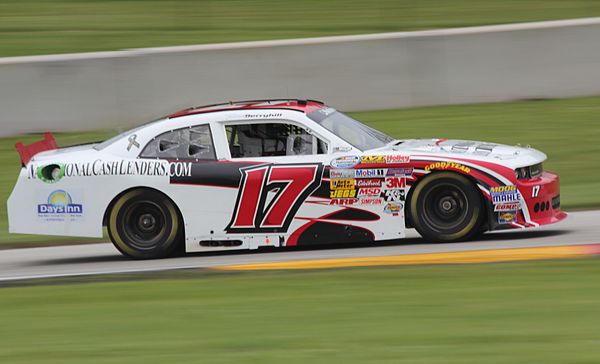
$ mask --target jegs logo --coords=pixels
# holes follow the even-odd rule
[[[231,220],[225,231],[229,233],[268,232],[286,232],[293,218],[302,204],[321,184],[323,172],[323,164],[312,164],[264,165],[241,168],[242,177],[234,210]]]

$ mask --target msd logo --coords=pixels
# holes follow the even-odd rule
[[[359,198],[360,197],[365,196],[375,196],[379,197],[379,196],[381,193],[381,189],[379,188],[361,188],[358,193]]]

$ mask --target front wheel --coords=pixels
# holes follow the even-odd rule
[[[118,250],[125,255],[135,259],[150,259],[167,257],[176,252],[182,243],[182,223],[177,209],[173,202],[161,193],[152,190],[136,189],[127,192],[118,198],[113,205],[108,218],[108,231],[110,239]]]
[[[469,179],[459,174],[450,172],[435,172],[417,184],[412,194],[410,205],[410,216],[416,230],[426,239],[437,242],[451,242],[470,239],[480,233],[485,216],[481,194]]]

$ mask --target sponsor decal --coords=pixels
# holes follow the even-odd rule
[[[334,180],[330,180],[330,188],[331,190],[350,189],[354,189],[356,180],[354,179],[338,179]]]
[[[338,189],[340,190],[336,190],[330,191],[330,199],[347,198],[352,198],[356,197],[356,192],[358,192],[354,189]]]
[[[492,198],[492,202],[495,204],[500,203],[520,202],[520,194],[515,185],[509,185],[507,186],[494,186],[490,188],[490,194]]]
[[[382,155],[372,155],[370,156],[361,156],[360,159],[360,163],[363,164],[385,164],[386,162],[386,157]]]
[[[382,183],[382,179],[357,179],[355,183],[356,187],[380,187]]]
[[[402,203],[394,202],[389,202],[385,205],[384,210],[384,212],[393,216],[399,216],[403,208],[403,204]]]
[[[522,205],[518,202],[512,202],[510,203],[498,203],[494,205],[494,210],[495,212],[506,211],[513,211],[520,210]]]
[[[366,198],[360,198],[359,200],[359,204],[364,205],[382,205],[384,200],[378,197],[368,197]]]
[[[74,203],[70,194],[63,190],[55,190],[49,194],[45,203],[39,204],[37,206],[37,211],[38,217],[45,219],[47,221],[63,221],[68,220],[73,221],[83,216],[83,205],[80,203]]]
[[[505,224],[517,222],[517,215],[516,211],[508,211],[510,212],[505,212],[499,213],[498,218],[499,225],[500,224]]]
[[[388,168],[387,171],[386,176],[403,176],[407,177],[412,176],[413,172],[413,168],[411,167],[407,167],[409,168]]]
[[[282,233],[287,231],[298,210],[304,202],[320,186],[324,168],[321,163],[307,164],[271,165],[264,165],[239,168],[242,176],[234,209],[230,222],[224,230],[228,233],[262,233],[273,232]],[[270,200],[269,195],[274,195]]]
[[[58,168],[54,168],[51,172],[51,176],[46,176],[43,172],[44,167],[41,167],[37,168],[37,178],[46,183],[55,183],[57,182],[65,176],[65,169],[63,164],[57,164]]]
[[[360,163],[360,158],[357,156],[343,156],[335,159],[331,161],[330,165],[334,168],[351,168]]]
[[[358,191],[358,195],[359,197],[364,196],[375,196],[379,197],[381,193],[381,189],[379,188],[362,188]]]
[[[331,169],[329,174],[330,178],[334,179],[335,178],[354,178],[355,176],[355,170],[349,169]]]
[[[129,152],[130,151],[132,147],[134,147],[139,150],[140,146],[139,142],[137,142],[137,135],[135,134],[131,134],[133,135],[129,136],[128,141],[127,151]]]
[[[100,176],[135,175],[148,176],[191,177],[192,162],[169,162],[162,160],[134,160],[104,161],[99,159],[91,162],[64,163],[62,172],[65,177]],[[29,178],[35,178],[39,176],[45,165],[36,168],[32,166],[29,174]]]
[[[398,189],[404,189],[406,186],[406,178],[402,177],[386,177],[385,180],[385,188],[389,190]]]
[[[470,173],[471,169],[470,168],[458,163],[452,162],[434,162],[436,163],[432,163],[425,167],[426,172],[427,171],[436,170],[456,170],[461,171],[465,173]]]
[[[400,190],[397,189],[393,190],[389,190],[383,191],[382,197],[384,197],[386,202],[396,202],[405,201],[405,190]]]
[[[336,199],[330,200],[329,204],[332,205],[352,205],[357,204],[358,200],[357,198],[350,198],[348,199]]]
[[[410,161],[410,156],[404,155],[387,155],[386,157],[385,155],[386,163],[391,164],[396,164],[409,163]]]
[[[354,171],[354,177],[357,178],[367,178],[380,177],[384,177],[385,175],[385,169],[357,169],[355,170]]]

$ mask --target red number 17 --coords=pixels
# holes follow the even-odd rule
[[[239,169],[242,177],[234,211],[231,221],[225,230],[230,233],[259,232],[286,232],[294,216],[304,201],[320,186],[323,170],[323,164],[295,164],[291,165],[264,165]]]

